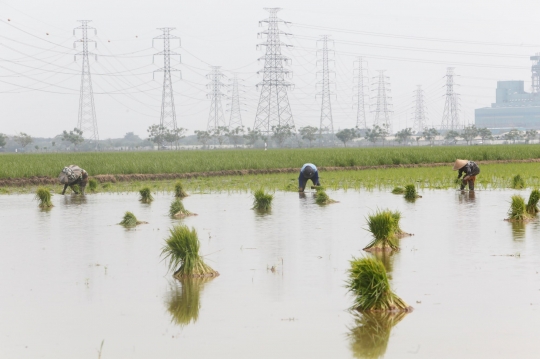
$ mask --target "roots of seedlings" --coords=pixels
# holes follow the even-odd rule
[[[140,195],[140,201],[143,203],[151,203],[153,200],[154,199],[151,193],[151,191],[149,187],[144,187],[139,191]]]
[[[186,225],[178,225],[170,229],[170,236],[166,241],[161,254],[169,263],[169,271],[179,267],[174,273],[173,277],[177,279],[190,278],[215,277],[219,275],[219,273],[206,264],[200,256],[199,251],[200,244],[196,230],[192,227],[191,231]]]
[[[513,195],[511,199],[511,204],[510,208],[508,212],[509,217],[506,219],[509,221],[515,221],[517,222],[530,220],[532,216],[527,212],[527,207],[525,201],[523,197],[519,195]]]
[[[122,221],[119,224],[127,228],[131,228],[136,226],[140,224],[144,224],[148,222],[138,221],[136,217],[132,212],[126,211]]]
[[[185,209],[183,204],[181,200],[177,199],[171,203],[169,211],[169,215],[172,217],[179,218],[183,218],[189,216],[198,215]]]
[[[402,299],[392,292],[390,286],[384,265],[375,258],[354,258],[351,261],[351,267],[348,272],[349,276],[347,286],[352,293],[356,295],[355,302],[352,308],[362,312],[366,311],[383,312],[387,311],[404,312],[412,311],[412,307],[408,306]]]
[[[178,198],[183,198],[188,196],[188,194],[184,191],[182,183],[179,181],[177,181],[175,185],[175,197]]]
[[[394,187],[394,188],[391,193],[396,194],[404,194],[405,191],[403,187]]]
[[[538,208],[538,203],[540,199],[540,192],[538,189],[534,189],[531,193],[529,197],[529,199],[526,208],[527,213],[534,215],[540,211],[539,206]]]
[[[38,206],[43,209],[45,209],[53,207],[53,205],[51,199],[52,196],[48,188],[43,187],[39,187],[36,192],[36,194],[35,199],[39,201],[39,202]]]
[[[265,193],[263,189],[258,189],[254,194],[254,200],[252,209],[256,209],[258,210],[265,211],[271,209],[271,203],[273,199],[273,195]]]

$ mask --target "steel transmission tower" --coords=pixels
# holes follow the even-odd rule
[[[388,77],[384,75],[385,70],[379,70],[379,76],[372,79],[378,79],[377,95],[376,100],[376,106],[374,120],[374,125],[381,126],[386,126],[391,133],[391,121],[390,116],[391,112],[392,112],[390,108],[391,106],[390,102],[391,98],[387,96],[387,92],[391,91],[386,87],[389,86],[389,82],[387,82]]]
[[[82,55],[83,62],[82,63],[78,121],[78,129],[82,131],[84,137],[91,141],[95,141],[95,148],[97,149],[99,138],[95,107],[92,84],[89,59],[89,55],[94,55],[97,61],[97,55],[88,51],[88,42],[93,42],[97,48],[97,43],[93,40],[88,39],[88,30],[94,30],[94,34],[97,35],[97,31],[94,27],[89,27],[88,24],[92,20],[78,20],[82,25],[74,29],[74,35],[76,34],[76,30],[81,30],[82,34],[82,37],[74,42],[74,48],[76,48],[76,43],[79,42],[83,44],[82,52],[76,53],[75,58]]]
[[[355,68],[353,71],[354,78],[354,82],[353,91],[357,91],[354,100],[355,104],[357,107],[357,118],[356,127],[360,129],[367,129],[367,119],[365,111],[365,95],[364,91],[365,87],[364,82],[364,76],[363,57],[358,57],[355,61]]]
[[[263,80],[257,84],[257,88],[261,87],[260,97],[254,124],[254,130],[258,130],[262,133],[268,135],[272,132],[272,126],[290,126],[294,127],[294,122],[292,113],[287,94],[287,89],[293,84],[285,80],[285,76],[290,75],[291,71],[283,67],[289,64],[290,59],[281,54],[281,46],[292,46],[281,42],[280,35],[288,35],[287,33],[280,31],[278,26],[280,22],[287,23],[277,17],[277,12],[281,10],[280,8],[265,8],[269,13],[269,17],[259,22],[260,27],[263,23],[267,23],[267,29],[259,33],[259,36],[266,35],[266,41],[257,46],[266,46],[266,53],[264,57],[259,58],[259,60],[264,60],[264,68],[256,73],[263,73]]]
[[[220,66],[211,66],[212,69],[210,73],[205,76],[211,81],[207,86],[211,91],[206,96],[211,99],[210,110],[208,119],[207,132],[218,128],[219,127],[227,127],[225,120],[221,99],[224,95],[221,91],[222,87],[227,86],[220,80],[225,76],[221,73]]]
[[[230,87],[231,89],[230,106],[229,129],[229,131],[239,127],[243,127],[241,112],[241,103],[240,101],[242,98],[239,93],[244,91],[239,89],[244,85],[239,84],[239,80],[237,75],[235,72],[231,81]]]
[[[334,143],[334,133],[331,102],[331,96],[333,93],[330,88],[331,83],[330,74],[335,72],[329,69],[329,62],[334,60],[329,58],[329,53],[334,51],[328,49],[329,35],[323,35],[318,42],[322,42],[322,49],[317,49],[317,55],[322,58],[317,59],[317,63],[322,62],[322,70],[317,72],[322,74],[322,79],[316,83],[321,86],[321,91],[317,93],[317,96],[321,96],[321,110],[319,134],[319,141],[322,142],[322,133],[329,133],[331,136],[331,143]]]
[[[163,67],[153,72],[164,72],[162,95],[162,100],[160,124],[164,130],[177,130],[176,114],[174,100],[174,96],[171,72],[177,71],[181,74],[180,70],[171,67],[171,56],[180,56],[180,54],[170,50],[171,40],[178,40],[180,45],[180,38],[169,33],[176,28],[157,28],[163,32],[163,34],[154,38],[153,43],[155,39],[163,40],[163,51],[159,52],[153,55],[163,56]]]
[[[426,113],[424,97],[424,93],[422,89],[421,85],[417,85],[417,88],[415,92],[415,106],[414,119],[413,130],[418,133],[422,133],[422,132],[426,126]]]
[[[454,131],[459,129],[459,116],[458,95],[454,91],[454,67],[448,67],[446,75],[446,97],[444,110],[442,120],[441,126],[441,130],[454,130]]]

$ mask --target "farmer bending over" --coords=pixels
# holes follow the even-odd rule
[[[464,190],[465,186],[468,184],[470,191],[474,191],[474,184],[476,177],[480,172],[480,168],[475,162],[466,160],[457,159],[454,165],[453,170],[459,170],[457,179],[460,179],[463,174],[465,174],[461,182],[461,190]]]
[[[305,163],[301,168],[298,180],[299,182],[299,192],[303,192],[308,180],[309,178],[315,186],[320,186],[317,167],[313,164],[309,163]]]
[[[76,188],[73,186],[78,185],[80,189],[82,194],[84,195],[85,188],[88,182],[88,173],[83,169],[78,166],[74,165],[69,166],[64,168],[60,174],[58,178],[61,184],[64,184],[64,188],[62,192],[63,196],[68,186],[77,194]]]

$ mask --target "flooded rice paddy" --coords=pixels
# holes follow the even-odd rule
[[[263,215],[252,210],[251,194],[194,194],[184,200],[185,208],[199,215],[179,220],[167,216],[173,194],[157,194],[152,204],[141,204],[136,193],[53,197],[54,208],[42,212],[31,195],[0,196],[0,284],[0,358],[190,358],[535,358],[540,351],[540,221],[536,219],[524,225],[504,221],[513,191],[478,191],[475,196],[442,190],[422,192],[423,198],[409,204],[402,197],[383,192],[327,192],[338,203],[320,207],[309,193],[303,199],[296,193],[276,193],[271,212]],[[396,293],[416,309],[403,317],[357,317],[347,310],[354,300],[344,286],[351,257],[363,255],[362,249],[371,239],[365,229],[365,216],[379,207],[403,212],[402,229],[415,235],[401,240],[401,251],[384,259]],[[183,286],[174,280],[159,256],[170,226],[181,222],[197,228],[205,261],[222,275],[209,281],[193,281]],[[129,230],[118,225],[125,211],[132,211],[140,221],[150,222]]]

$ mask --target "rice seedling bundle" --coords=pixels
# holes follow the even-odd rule
[[[166,243],[162,250],[161,254],[168,263],[169,270],[176,270],[173,275],[177,279],[203,277],[214,277],[220,274],[205,263],[199,253],[200,244],[196,230],[192,227],[191,231],[186,225],[177,225],[170,229],[170,237],[166,239]]]
[[[369,215],[367,219],[368,228],[367,230],[373,235],[374,239],[363,249],[366,251],[394,250],[398,250],[399,248],[397,240],[397,235],[396,231],[401,230],[399,227],[399,218],[396,214],[400,212],[394,212],[387,210],[377,210],[375,214]]]
[[[383,358],[387,349],[388,343],[392,328],[400,322],[407,314],[407,312],[364,312],[360,314],[355,312],[354,319],[354,327],[350,329],[349,338],[351,342],[351,348],[356,358]]]
[[[405,199],[410,200],[414,200],[421,197],[421,196],[418,195],[417,192],[415,185],[411,184],[407,184],[409,185],[406,185],[404,191],[404,195]]]
[[[540,210],[538,206],[538,203],[540,199],[540,192],[538,189],[534,189],[531,193],[529,197],[528,202],[526,207],[527,213],[531,214],[535,214],[539,212]]]
[[[512,178],[512,188],[517,189],[521,189],[525,188],[525,182],[523,178],[522,178],[520,174],[517,175]]]
[[[172,217],[181,218],[188,216],[195,215],[195,214],[185,209],[185,208],[182,201],[178,199],[176,199],[171,203],[169,211],[169,215]]]
[[[524,198],[519,195],[513,195],[511,199],[511,205],[509,211],[508,210],[509,221],[524,221],[530,218],[531,216],[526,209],[527,209]]]
[[[98,186],[98,181],[95,179],[91,178],[90,180],[89,178],[88,185],[89,189],[91,192],[95,192]]]
[[[140,195],[140,201],[143,203],[150,203],[153,201],[153,197],[151,193],[151,191],[149,187],[144,187],[139,191]]]
[[[403,187],[394,187],[394,189],[392,191],[393,194],[404,194],[405,191]]]
[[[145,223],[147,222],[138,221],[136,217],[132,212],[126,211],[122,220],[119,224],[127,228],[131,228],[136,226],[139,224]]]
[[[351,309],[357,310],[361,312],[378,311],[402,311],[407,312],[413,310],[408,305],[391,290],[389,282],[384,265],[378,259],[365,257],[366,258],[354,258],[350,261],[351,267],[348,271],[348,277],[347,286],[351,292],[355,295],[355,301]]]
[[[181,289],[175,286],[174,290],[170,292],[167,302],[167,311],[171,314],[172,322],[182,327],[197,321],[199,315],[200,305],[200,292],[203,286],[208,280],[207,278],[185,278],[181,280]]]
[[[271,209],[271,204],[273,199],[273,195],[265,193],[263,189],[261,188],[254,192],[254,196],[253,209],[264,211]]]
[[[53,207],[53,205],[51,199],[52,196],[48,188],[42,187],[38,187],[35,198],[39,202],[38,206],[43,209],[45,209]]]
[[[177,181],[175,184],[175,197],[178,198],[183,198],[189,195],[184,191],[183,186],[181,181]]]
[[[325,191],[323,187],[317,187],[315,196],[316,202],[317,204],[322,205],[329,204],[337,202],[336,201],[330,198]]]

